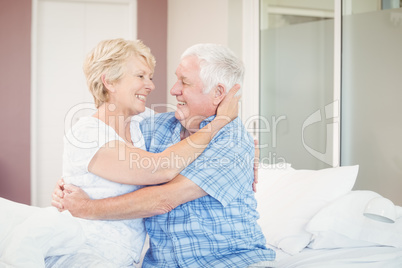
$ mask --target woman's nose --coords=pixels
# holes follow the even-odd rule
[[[148,80],[148,82],[146,86],[147,89],[149,89],[149,91],[153,91],[155,89],[155,85],[152,80]]]

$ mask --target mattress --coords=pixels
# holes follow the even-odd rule
[[[360,267],[367,268],[402,268],[402,249],[393,247],[381,246],[373,246],[371,247],[348,248],[328,249],[314,249],[306,248],[298,254],[292,256],[276,248],[272,248],[277,252],[277,256],[274,267],[292,268],[293,267],[301,268],[306,267],[310,268],[319,267],[331,268],[332,267],[337,267],[348,268],[346,267],[356,268]]]

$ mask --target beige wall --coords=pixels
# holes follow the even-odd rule
[[[1,93],[0,102],[0,124],[1,128],[0,141],[0,197],[6,198],[16,201],[28,204],[30,203],[30,101],[30,84],[31,74],[30,61],[31,0],[0,0],[0,89]]]
[[[145,44],[149,46],[157,61],[154,78],[153,80],[155,84],[156,90],[151,93],[147,101],[147,106],[151,107],[152,105],[165,104],[167,101],[166,87],[167,83],[167,19],[168,15],[167,12],[168,0],[138,0],[138,30],[137,35],[139,39],[143,40]],[[167,110],[163,107],[154,107],[157,112],[164,112]]]
[[[190,46],[199,43],[218,43],[226,46],[228,42],[228,0],[175,0],[168,0],[168,25],[167,68],[168,78],[167,76],[168,87],[172,87],[176,80],[175,71],[178,65],[180,57],[184,50]],[[168,94],[168,104],[176,105],[176,100]]]
[[[31,196],[30,189],[30,121],[31,66],[31,0],[0,0],[0,59],[0,88],[1,92],[0,105],[0,123],[2,131],[0,135],[0,197],[6,198],[30,205]],[[156,72],[154,81],[159,91],[154,91],[148,102],[148,106],[159,103],[166,103],[166,68],[167,34],[167,0],[138,0],[138,38],[143,40],[150,47],[157,60]]]

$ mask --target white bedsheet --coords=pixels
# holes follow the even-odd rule
[[[268,246],[276,252],[277,256],[273,266],[261,266],[261,268],[269,267],[282,268],[354,268],[402,268],[402,249],[391,247],[385,247],[381,246],[373,247],[349,248],[327,249],[321,250],[306,248],[298,254],[292,256],[277,248],[272,246]],[[145,245],[141,260],[141,262],[147,249],[148,237]],[[142,267],[139,263],[136,267]]]
[[[41,209],[19,204],[0,198],[0,243],[0,268],[7,267],[44,267],[43,259],[45,255],[56,255],[74,252],[82,246],[84,236],[79,226],[70,215],[61,214],[54,208]],[[381,246],[367,247],[331,249],[322,250],[305,248],[301,253],[292,256],[279,249],[270,247],[276,251],[277,255],[274,267],[283,268],[313,268],[317,267],[333,268],[337,267],[344,268],[402,268],[402,249],[400,248]],[[11,235],[14,239],[8,240]],[[49,233],[49,228],[54,231]],[[34,228],[37,232],[31,232]],[[36,260],[35,264],[31,263]],[[147,248],[144,248],[144,253]],[[14,231],[15,236],[12,235]],[[59,246],[61,243],[63,247]]]
[[[294,267],[301,268],[313,268],[317,267],[333,268],[337,267],[346,268],[360,268],[358,267],[367,268],[402,268],[402,249],[391,247],[386,247],[378,246],[376,247],[346,248],[332,249],[323,249],[317,250],[306,248],[300,253],[292,256],[284,252],[279,249],[273,248],[277,253],[276,263],[275,267],[282,268],[290,268]]]
[[[44,256],[54,256],[73,253],[82,247],[85,241],[83,232],[79,222],[74,219],[68,211],[59,213],[55,207],[40,208],[24,205],[0,198],[0,268],[23,268],[30,267],[34,268],[45,267]]]

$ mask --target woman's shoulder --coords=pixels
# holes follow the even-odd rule
[[[84,149],[97,148],[102,145],[111,140],[117,139],[121,140],[112,128],[107,125],[102,121],[97,118],[93,117],[81,117],[66,133],[64,137],[65,146],[74,146],[78,148]]]
[[[100,120],[97,118],[90,116],[86,116],[84,117],[80,117],[76,123],[72,125],[72,127],[66,133],[72,135],[70,134],[76,135],[87,132],[92,130],[90,129],[94,129],[98,130],[100,128],[104,128],[106,127],[105,123]]]

